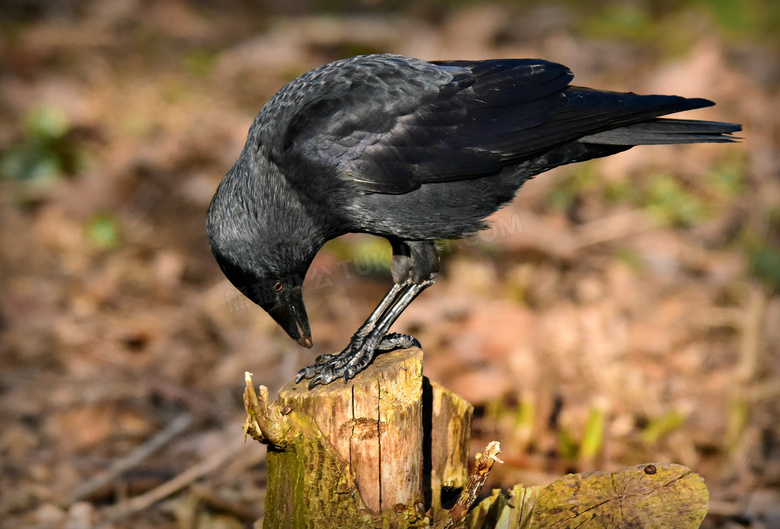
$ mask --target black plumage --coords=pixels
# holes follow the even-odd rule
[[[511,200],[526,180],[553,167],[618,153],[636,145],[734,141],[730,134],[742,129],[738,124],[662,118],[658,116],[713,105],[712,101],[674,96],[609,92],[571,86],[572,73],[562,65],[536,59],[428,62],[396,55],[371,55],[342,60],[316,68],[288,84],[265,105],[252,124],[242,153],[217,190],[208,212],[207,233],[212,250],[224,273],[236,287],[261,306],[300,344],[311,347],[310,331],[301,293],[302,280],[314,256],[326,241],[351,231],[386,236],[393,248],[393,287],[340,355],[324,355],[297,376],[312,378],[311,385],[350,378],[367,366],[378,351],[415,343],[410,336],[387,334],[391,325],[413,298],[433,282],[439,266],[434,240],[460,237],[484,228],[483,219]]]

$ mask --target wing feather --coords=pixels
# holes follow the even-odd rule
[[[712,105],[711,101],[669,96],[608,92],[570,86],[573,74],[563,65],[537,59],[510,59],[479,61],[446,61],[433,63],[391,55],[358,57],[324,67],[299,79],[295,104],[287,119],[281,149],[277,156],[293,156],[304,162],[307,171],[334,171],[336,177],[354,184],[371,193],[407,193],[423,184],[493,176],[505,167],[535,158],[557,147],[588,137],[595,143],[610,144],[632,138],[631,134],[605,133],[667,114]],[[658,139],[657,123],[651,131],[634,129],[634,138]],[[290,98],[284,89],[279,97],[283,101]]]

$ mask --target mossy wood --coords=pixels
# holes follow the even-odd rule
[[[269,446],[267,459],[268,477],[264,529],[293,528],[391,528],[454,527],[464,514],[464,497],[471,503],[479,486],[473,487],[480,459],[471,478],[466,474],[472,407],[461,398],[422,376],[422,352],[417,348],[380,355],[371,366],[348,383],[338,382],[308,390],[305,383],[285,385],[275,403],[269,403],[267,388],[261,386],[256,394],[248,373],[245,403],[248,414],[244,432]],[[656,464],[625,468],[615,472],[564,476],[549,485],[525,488],[518,484],[506,493],[496,491],[467,514],[468,529],[514,528],[527,529],[583,527],[594,528],[630,527],[696,529],[707,512],[708,494],[701,477],[679,465]]]
[[[521,529],[570,529],[577,528],[600,529],[631,528],[654,529],[696,529],[700,526],[708,510],[709,495],[702,477],[682,465],[657,463],[628,467],[612,472],[596,472],[589,474],[569,474],[546,486],[524,487],[516,485],[506,493],[497,490],[470,512],[467,527],[472,529],[516,528]]]
[[[282,387],[277,402],[267,405],[267,390],[261,387],[259,403],[253,403],[252,391],[247,390],[248,433],[268,444],[268,484],[264,529],[296,527],[425,527],[445,514],[441,492],[459,491],[467,481],[468,445],[472,408],[466,401],[422,377],[422,350],[411,349],[383,354],[366,370],[347,383],[338,382],[308,390],[306,381]]]

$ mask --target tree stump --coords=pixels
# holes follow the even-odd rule
[[[340,381],[308,390],[306,381],[288,384],[281,389],[277,402],[269,404],[265,387],[257,397],[248,382],[245,397],[249,414],[246,431],[268,445],[268,483],[264,529],[296,527],[425,527],[445,514],[467,482],[468,444],[473,408],[465,400],[422,376],[422,350],[412,348],[380,355],[371,366],[346,384]]]

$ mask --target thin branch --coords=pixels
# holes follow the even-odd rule
[[[470,476],[467,484],[460,496],[454,507],[448,511],[448,515],[433,526],[433,529],[449,529],[459,524],[466,515],[469,509],[476,499],[479,492],[485,483],[494,463],[497,462],[504,463],[497,456],[500,452],[500,444],[496,441],[492,441],[487,446],[484,454],[480,453],[476,454],[476,465]]]
[[[241,441],[232,443],[170,480],[148,492],[121,503],[105,510],[105,518],[96,528],[106,527],[135,513],[147,509],[155,503],[162,500],[186,487],[195,481],[222,468],[228,460],[235,456],[244,447]]]
[[[70,496],[68,503],[72,504],[89,496],[115,479],[121,474],[129,469],[138,466],[166,444],[187,429],[193,423],[193,414],[185,413],[178,416],[162,430],[158,432],[127,456],[114,462],[109,469],[84,483]]]

